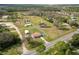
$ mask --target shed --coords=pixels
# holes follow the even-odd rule
[[[29,32],[29,30],[25,30],[25,34],[28,34]]]
[[[7,19],[8,17],[8,15],[4,15],[3,14],[2,19]]]
[[[41,23],[39,24],[41,28],[47,28],[48,27],[47,24],[43,23]]]

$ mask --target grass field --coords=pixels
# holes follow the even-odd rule
[[[59,30],[56,26],[52,25],[54,24],[47,21],[40,17],[36,16],[26,16],[26,19],[30,19],[30,20],[32,24],[32,26],[25,27],[24,24],[25,26],[24,20],[20,19],[22,20],[19,20],[19,24],[15,23],[16,26],[18,27],[22,34],[23,34],[25,30],[29,30],[31,32],[29,33],[39,32],[43,32],[45,34],[44,37],[47,41],[52,41],[59,37],[63,36],[64,35],[73,31],[75,31],[75,29],[67,30],[68,31]],[[43,22],[49,26],[51,27],[48,28],[40,28],[39,24],[41,23],[41,18]],[[25,43],[27,49],[28,48],[30,50],[35,50],[38,49],[36,48],[40,46],[38,46],[33,48],[29,46],[31,45],[31,46],[33,45]],[[38,41],[42,42],[40,38],[38,38],[34,40],[36,41],[34,42],[40,42]],[[16,53],[17,49],[14,49],[14,53],[12,54],[17,54],[17,51]],[[12,49],[13,51],[13,48],[8,51],[9,53]],[[9,54],[11,54],[10,52]],[[35,46],[35,43],[34,44]],[[7,52],[6,51],[6,53],[7,53]]]
[[[50,25],[50,28],[45,28],[41,29],[40,27],[40,31],[41,30],[47,34],[47,36],[45,36],[45,38],[47,41],[51,41],[59,37],[64,35],[73,31],[75,31],[75,29],[71,29],[66,31],[60,30],[55,26],[51,23],[49,22],[40,17],[34,16],[27,16],[27,18],[29,18],[34,25],[35,26],[37,27],[38,25],[38,28],[41,21],[41,18],[43,21],[42,22],[46,23],[49,27]],[[31,27],[28,29],[32,31],[38,31],[38,29],[31,29],[33,30],[30,29]]]
[[[18,21],[21,23],[17,24],[17,25],[21,32],[22,33],[24,33],[24,30],[28,30],[32,33],[37,32],[42,32],[46,35],[44,37],[47,41],[51,41],[66,34],[71,32],[75,31],[75,29],[65,30],[67,31],[63,30],[59,30],[56,26],[52,25],[54,24],[47,21],[40,17],[36,16],[26,16],[26,19],[29,19],[31,21],[32,25],[32,26],[27,27],[23,26],[25,25],[23,20]],[[39,24],[41,23],[41,19],[42,21],[43,22],[49,26],[51,27],[48,28],[40,28]]]

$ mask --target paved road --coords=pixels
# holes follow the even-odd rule
[[[73,34],[78,33],[79,33],[79,29],[77,29],[77,30],[71,33],[65,35],[53,41],[49,42],[47,42],[44,38],[40,38],[42,39],[42,41],[43,39],[46,44],[46,50],[44,51],[46,51],[50,48],[54,46],[57,42],[62,41],[68,42],[68,41],[72,39]],[[22,55],[35,55],[36,53],[36,51],[30,51],[26,48],[24,43],[22,43],[22,47],[23,51]],[[13,23],[9,22],[0,22],[0,24],[6,24],[8,26],[15,28],[17,32],[18,33],[21,40],[23,40],[23,38],[18,28],[19,27],[16,27]]]
[[[68,41],[72,39],[73,34],[78,33],[79,33],[79,29],[78,29],[75,31],[70,33],[63,36],[59,38],[54,40],[54,41],[49,42],[47,41],[42,37],[41,38],[44,42],[45,44],[44,45],[46,46],[46,50],[47,50],[55,45],[57,42],[62,41],[68,42]],[[38,29],[46,35],[47,36],[49,35],[45,33],[40,27],[36,26],[33,26]],[[41,29],[42,30],[40,30],[40,29]]]
[[[54,40],[54,41],[49,42],[47,41],[42,37],[41,38],[44,42],[45,47],[46,45],[46,50],[47,50],[55,45],[57,42],[62,41],[68,42],[71,38],[72,39],[73,34],[78,33],[79,33],[79,29],[78,29],[75,31],[70,33],[63,36],[59,38]],[[40,28],[41,27],[35,26],[33,27],[38,29],[45,34],[45,35],[49,36],[41,29],[41,31]]]
[[[65,35],[55,40],[50,42],[52,44],[48,44],[46,50],[47,50],[55,45],[57,42],[62,41],[68,42],[68,41],[72,39],[72,37],[75,33],[79,33],[79,29],[77,29],[77,30],[71,33]]]
[[[72,37],[75,33],[79,33],[79,29],[77,29],[77,30],[71,33],[65,35],[53,41],[49,42],[47,42],[42,36],[41,39],[45,42],[46,50],[47,50],[55,45],[57,42],[62,41],[68,42],[68,41],[72,39]],[[24,43],[22,44],[23,46],[22,45],[23,49],[23,55],[35,55],[36,53],[36,51],[31,51],[27,50]],[[22,36],[19,32],[21,31],[18,32],[17,30],[18,34],[19,34],[21,35],[19,35],[21,39],[22,37]],[[18,30],[19,30],[19,29],[18,28]]]
[[[45,45],[47,49],[50,44],[51,46],[51,43],[47,41],[46,41],[44,37],[41,37],[41,40],[44,41],[44,45]]]

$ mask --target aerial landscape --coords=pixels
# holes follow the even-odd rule
[[[79,4],[53,4],[55,5],[51,4],[0,4],[0,55],[79,55]]]

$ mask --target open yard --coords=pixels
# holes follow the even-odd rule
[[[24,34],[24,30],[28,30],[32,33],[36,32],[40,32],[44,34],[44,38],[48,41],[50,41],[54,40],[59,37],[71,32],[75,31],[75,29],[65,30],[59,30],[56,26],[52,25],[54,24],[47,21],[40,17],[36,16],[25,16],[27,17],[23,20],[21,19],[20,18],[18,25],[16,22],[16,24],[20,30],[22,34],[23,32]],[[24,20],[27,20],[28,19],[31,21],[32,25],[32,26],[25,27],[25,25],[24,27],[25,23]],[[49,26],[51,27],[48,28],[40,28],[40,25],[38,25],[42,22],[48,25]]]
[[[66,31],[60,30],[55,26],[51,23],[47,21],[40,17],[34,16],[26,16],[26,18],[30,19],[34,27],[35,28],[29,27],[30,32],[31,31],[39,31],[44,33],[45,34],[45,38],[47,41],[51,41],[59,37],[64,35],[73,31],[75,31],[75,29],[67,30]],[[51,27],[48,28],[40,28],[39,25],[41,22],[41,21],[48,25],[49,26]],[[26,27],[26,29],[27,29],[27,28]]]

